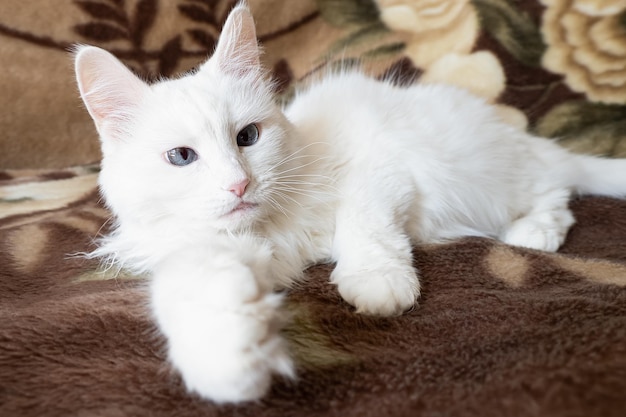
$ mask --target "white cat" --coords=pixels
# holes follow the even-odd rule
[[[342,297],[363,314],[394,316],[412,307],[419,295],[419,280],[412,262],[412,244],[440,242],[465,236],[489,236],[514,245],[550,251],[558,250],[574,220],[567,203],[573,192],[621,196],[626,194],[626,162],[573,155],[547,140],[535,138],[500,121],[492,108],[467,92],[445,85],[417,85],[406,89],[372,80],[358,73],[332,74],[298,95],[284,111],[279,108],[261,65],[253,20],[245,5],[238,5],[229,16],[214,55],[193,74],[147,86],[109,53],[94,47],[79,47],[76,56],[76,71],[80,92],[101,136],[103,156],[100,187],[117,220],[116,228],[95,253],[123,267],[150,273],[153,313],[168,342],[170,359],[189,389],[220,403],[257,399],[267,391],[273,374],[293,375],[293,366],[279,333],[281,297],[272,290],[298,280],[307,266],[319,262],[338,262],[331,277]]]

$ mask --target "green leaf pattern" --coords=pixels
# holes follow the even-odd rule
[[[545,50],[545,45],[538,28],[531,19],[527,13],[522,12],[514,7],[511,3],[505,0],[472,0],[479,14],[482,24],[482,28],[493,37],[497,39],[506,50],[510,53],[518,60],[525,65],[536,66],[540,65],[541,57]]]

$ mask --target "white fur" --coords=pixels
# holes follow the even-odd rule
[[[275,287],[291,285],[308,265],[320,262],[338,262],[331,278],[344,298],[363,314],[394,315],[412,307],[419,294],[419,280],[412,262],[411,244],[439,242],[470,235],[498,238],[510,244],[551,251],[557,250],[574,220],[567,206],[572,191],[618,195],[626,194],[626,163],[572,155],[549,141],[528,135],[500,121],[493,108],[465,91],[442,85],[418,85],[403,89],[353,73],[332,74],[299,94],[284,111],[277,107],[259,64],[252,17],[242,5],[231,12],[215,55],[194,74],[148,86],[124,69],[112,55],[93,47],[80,47],[76,57],[76,72],[82,96],[100,131],[104,155],[99,185],[116,218],[116,228],[94,255],[107,257],[120,266],[152,274],[152,302],[155,319],[169,342],[169,357],[189,389],[220,403],[257,399],[267,391],[272,373],[290,376],[294,370],[280,336],[280,297],[272,292]],[[197,151],[198,160],[182,168],[169,164],[163,155],[169,150],[185,146]],[[251,147],[237,147],[236,133],[252,122],[260,127],[260,141]],[[228,190],[243,179],[250,181],[242,198]],[[254,205],[252,209],[232,212],[242,201]]]

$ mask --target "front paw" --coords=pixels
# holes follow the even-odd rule
[[[413,307],[419,295],[419,283],[415,269],[408,266],[398,266],[380,267],[369,269],[361,269],[357,271],[349,270],[335,269],[331,276],[331,281],[337,285],[339,293],[347,302],[356,307],[357,312],[369,315],[386,316],[399,315]]]
[[[273,374],[280,374],[290,377],[294,374],[292,363],[287,351],[284,340],[279,336],[276,312],[281,298],[275,294],[269,294],[258,301],[241,306],[231,311],[214,311],[205,316],[199,316],[178,325],[168,333],[170,361],[179,372],[188,390],[197,393],[204,398],[220,403],[249,401],[258,399],[265,395],[271,384]]]

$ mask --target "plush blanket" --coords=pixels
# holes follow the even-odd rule
[[[165,360],[164,342],[150,318],[145,289],[146,278],[108,270],[80,256],[94,248],[94,238],[107,231],[110,214],[103,206],[97,190],[99,147],[94,129],[76,94],[68,49],[76,42],[96,44],[112,51],[146,79],[176,75],[195,66],[211,51],[232,0],[81,0],[56,2],[4,0],[0,4],[0,264],[0,416],[624,416],[626,402],[626,201],[597,197],[577,198],[570,204],[578,220],[558,254],[514,248],[489,239],[470,238],[444,245],[415,247],[415,263],[421,274],[423,293],[415,309],[397,318],[374,318],[356,314],[327,280],[333,265],[319,265],[308,270],[306,283],[287,292],[285,307],[292,317],[284,332],[298,369],[297,380],[276,379],[269,396],[253,404],[217,406],[188,393]],[[373,76],[391,78],[402,85],[414,82],[447,82],[466,88],[494,103],[508,122],[551,138],[576,151],[610,156],[626,156],[626,8],[621,1],[545,0],[297,0],[249,0],[265,50],[264,63],[277,82],[278,92],[287,100],[296,86],[329,67],[359,65]]]

